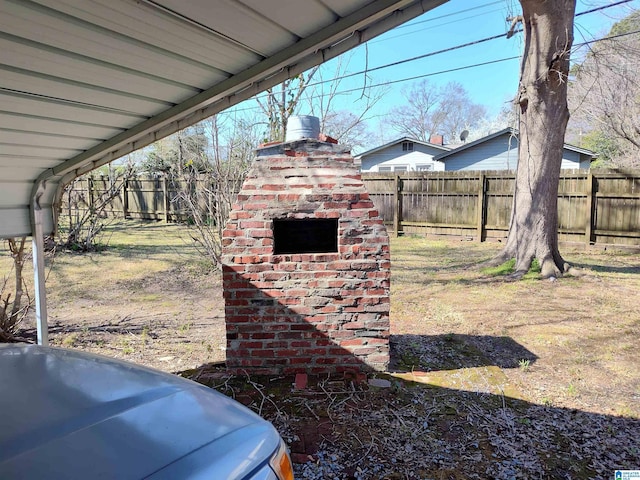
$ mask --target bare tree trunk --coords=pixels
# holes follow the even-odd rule
[[[569,268],[558,251],[558,227],[557,196],[565,133],[569,115],[567,104],[567,83],[570,51],[573,40],[573,20],[575,12],[575,0],[520,0],[523,9],[522,20],[524,28],[525,46],[521,68],[519,93],[517,103],[520,108],[519,133],[519,152],[514,199],[509,232],[505,248],[496,259],[496,263],[516,257],[515,275],[519,277],[528,271],[534,258],[538,259],[543,277],[559,276]]]
[[[15,276],[15,295],[13,303],[13,307],[11,313],[10,318],[15,319],[17,318],[22,308],[23,308],[21,304],[24,291],[23,290],[24,279],[23,278],[23,271],[25,260],[25,249],[26,237],[22,237],[19,242],[14,238],[8,239],[10,247],[10,251],[14,260]]]

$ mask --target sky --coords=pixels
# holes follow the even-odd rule
[[[394,107],[406,103],[403,93],[411,84],[425,78],[432,84],[442,86],[450,82],[458,82],[465,88],[473,102],[484,105],[490,117],[498,115],[502,108],[509,105],[517,89],[519,70],[519,62],[523,41],[522,34],[517,34],[509,39],[503,37],[433,55],[428,54],[506,33],[509,28],[506,18],[521,13],[518,0],[450,0],[443,5],[356,48],[342,57],[342,74],[362,72],[368,67],[367,85],[387,84],[384,95],[370,114],[369,127],[374,129],[382,116]],[[640,0],[635,0],[616,6],[617,0],[577,0],[573,45],[605,36],[613,24],[628,15],[632,10],[640,8]],[[338,92],[355,91],[336,97],[335,102],[338,109],[349,109],[356,111],[362,107],[362,89],[365,82],[363,73],[340,81]],[[322,66],[322,79],[336,76],[338,60],[333,60]],[[255,108],[256,100],[250,100],[234,108],[245,111]],[[571,58],[577,59],[585,54],[586,48],[575,48]],[[425,57],[384,68],[377,67],[421,56]],[[309,107],[302,106],[298,114],[310,114]],[[599,7],[609,7],[593,13],[580,14]]]
[[[369,67],[375,67],[403,59],[410,58],[503,34],[508,30],[507,17],[520,13],[519,2],[507,0],[451,0],[445,4],[412,21],[370,41],[368,47]],[[499,62],[425,77],[432,83],[443,85],[453,80],[462,84],[475,102],[486,106],[495,113],[512,98],[517,87],[519,70],[519,56],[522,50],[522,34],[517,34],[509,40],[504,37],[421,59],[371,73],[373,83],[398,80],[445,71],[488,62]],[[579,16],[575,20],[575,44],[606,35],[614,22],[629,14],[632,8],[640,8],[640,1],[633,1],[621,6]],[[367,51],[361,47],[351,57],[350,68],[356,71],[364,70]],[[585,0],[577,3],[576,14],[595,8],[610,5],[616,1],[603,1]],[[397,97],[410,81],[393,84],[391,92],[385,99],[385,104],[392,106],[403,99]],[[362,75],[356,83],[362,86]]]

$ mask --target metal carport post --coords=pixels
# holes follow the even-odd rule
[[[48,346],[48,318],[45,283],[45,263],[44,240],[44,232],[42,222],[42,216],[43,212],[39,203],[40,197],[43,193],[44,181],[38,180],[34,186],[31,198],[30,210],[31,218],[32,242],[32,250],[34,273],[35,307],[37,336],[37,343],[44,346]]]

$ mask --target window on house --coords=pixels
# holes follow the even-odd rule
[[[408,171],[408,166],[404,165],[397,165],[399,166],[394,166],[394,169],[392,169],[396,172],[404,172]]]
[[[431,164],[424,164],[420,165],[417,165],[417,170],[420,171],[430,171],[434,170],[434,166]]]
[[[402,143],[402,150],[405,151],[413,151],[414,149],[414,143],[412,142],[407,141]]]
[[[378,171],[381,172],[391,172],[392,170],[390,166],[380,166],[379,168],[378,166]]]

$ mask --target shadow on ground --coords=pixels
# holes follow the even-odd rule
[[[311,377],[306,388],[296,389],[293,376],[268,377],[252,375],[250,371],[240,376],[227,375],[223,365],[207,366],[181,373],[237,399],[274,423],[291,448],[298,478],[317,479],[403,479],[407,478],[480,479],[493,478],[588,479],[613,478],[615,469],[632,469],[640,465],[640,419],[606,415],[536,404],[523,400],[500,369],[507,368],[528,368],[536,362],[536,356],[509,337],[454,335],[421,336],[417,335],[395,335],[391,338],[392,364],[391,373],[370,374],[364,383],[348,373]]]
[[[640,264],[635,265],[617,266],[606,265],[584,264],[578,263],[573,265],[576,267],[588,271],[590,270],[596,272],[601,273],[605,273],[636,274],[640,274]]]
[[[509,337],[505,336],[498,337],[492,336],[454,334],[450,333],[439,335],[391,335],[390,340],[391,354],[392,361],[390,367],[392,371],[417,369],[424,371],[455,370],[454,369],[494,366],[501,368],[517,368],[524,364],[533,365],[537,359],[536,355]]]

